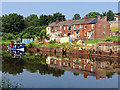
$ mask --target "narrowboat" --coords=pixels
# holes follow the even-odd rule
[[[11,42],[8,46],[8,50],[12,50],[15,51],[13,50],[19,51],[23,51],[24,53],[25,45],[26,44],[21,43],[18,41],[11,41]]]

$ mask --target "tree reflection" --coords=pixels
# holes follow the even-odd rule
[[[42,75],[49,74],[53,74],[53,76],[58,77],[62,75],[63,73],[64,75],[64,71],[62,70],[57,70],[53,68],[47,66],[49,65],[46,64],[46,60],[47,56],[45,55],[37,54],[39,55],[35,54],[27,53],[26,54],[24,57],[23,55],[21,59],[17,58],[13,58],[8,54],[6,53],[8,52],[4,52],[3,54],[2,61],[3,62],[2,66],[2,70],[4,73],[8,73],[14,75],[15,75],[19,74],[23,72],[23,69],[25,69],[30,72],[33,73],[37,72],[38,69],[40,71],[38,72]]]

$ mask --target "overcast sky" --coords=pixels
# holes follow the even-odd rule
[[[73,16],[73,15],[77,13],[80,14],[81,17],[83,17],[90,12],[97,12],[101,13],[106,11],[111,10],[115,13],[118,12],[118,2],[2,2],[2,15],[7,14],[13,13],[17,13],[23,15],[25,17],[30,15],[31,14],[37,14],[38,16],[38,17],[43,14],[47,14],[46,15],[50,14],[52,15],[54,13],[59,12],[63,14],[67,19],[71,19]]]

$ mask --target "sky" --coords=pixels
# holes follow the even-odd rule
[[[43,14],[49,15],[50,14],[52,15],[54,13],[59,12],[63,14],[64,16],[65,14],[66,19],[72,19],[72,18],[76,13],[80,14],[81,17],[83,17],[90,12],[97,12],[101,13],[106,11],[111,10],[115,13],[119,12],[118,11],[118,2],[2,2],[2,15],[13,13],[17,13],[24,16],[25,17],[29,16],[30,14],[34,14],[38,15],[38,17]]]

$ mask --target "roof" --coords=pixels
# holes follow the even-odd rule
[[[50,26],[63,26],[68,25],[68,26],[80,24],[93,24],[97,23],[97,18],[90,18],[86,21],[88,22],[85,22],[85,19],[74,20],[62,21],[57,24],[54,22],[49,25]]]

